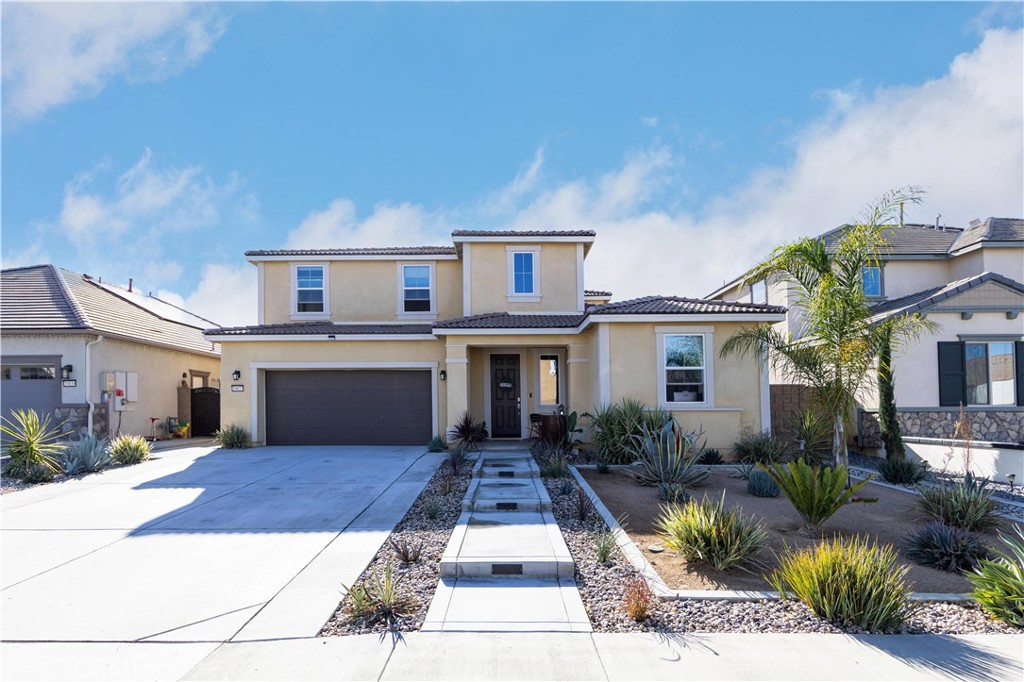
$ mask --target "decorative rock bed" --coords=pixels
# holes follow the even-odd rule
[[[400,577],[402,593],[411,594],[416,606],[408,612],[402,614],[390,629],[385,623],[370,624],[364,619],[353,619],[348,613],[352,600],[346,596],[318,635],[329,636],[418,630],[422,624],[440,578],[440,560],[461,513],[461,503],[470,483],[472,467],[472,460],[463,464],[459,476],[452,476],[448,463],[443,463],[356,582],[380,573],[389,561],[393,564],[396,576]],[[410,564],[401,563],[391,545],[392,541],[422,545],[420,560]],[[433,502],[440,509],[435,519],[428,518],[427,509]],[[444,492],[445,480],[450,476],[450,492]]]

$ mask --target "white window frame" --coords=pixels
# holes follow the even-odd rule
[[[1014,342],[1003,339],[972,339],[964,341],[964,355],[966,361],[966,346],[973,345],[984,345],[986,352],[986,379],[988,399],[988,403],[965,403],[965,407],[1011,407],[1016,405],[1016,357],[1014,347]],[[1010,357],[1013,364],[1011,371],[1011,379],[1013,383],[1010,402],[1006,403],[993,403],[993,355],[991,351],[991,345],[1001,343],[1010,345]],[[966,387],[966,365],[965,367],[965,389]]]
[[[292,319],[307,320],[317,320],[330,319],[330,305],[329,264],[325,262],[302,262],[291,264],[290,309]],[[321,267],[323,274],[323,294],[324,308],[323,312],[298,312],[298,282],[297,271],[299,267]]]
[[[544,408],[555,408],[560,404],[567,404],[565,397],[565,373],[566,361],[563,351],[556,349],[537,349],[534,356],[536,373],[535,380],[536,399],[534,401],[535,411],[540,411]],[[540,378],[541,372],[540,363],[542,356],[552,356],[556,358],[558,363],[557,388],[559,402],[553,403],[542,403],[541,382]]]
[[[752,304],[768,304],[768,293],[767,280],[761,280],[753,283],[750,288],[750,296]],[[763,294],[763,300],[758,302],[757,298],[758,298],[757,294],[759,287]]]
[[[510,245],[506,247],[507,253],[507,301],[538,302],[542,301],[540,274],[541,260],[541,245]],[[515,254],[528,253],[532,255],[533,265],[533,292],[527,294],[515,292],[514,262]]]
[[[400,319],[423,319],[432,320],[437,318],[437,306],[436,299],[437,295],[436,270],[436,262],[412,261],[414,262],[397,262],[397,294],[396,317]],[[405,311],[405,286],[404,271],[406,266],[425,266],[429,268],[430,307],[428,311],[419,311],[409,312]]]
[[[657,388],[658,392],[658,403],[660,407],[674,411],[692,409],[700,410],[714,407],[714,354],[708,350],[714,350],[714,338],[713,327],[656,327],[658,363]],[[665,351],[665,336],[681,336],[679,335],[702,336],[704,361],[704,400],[700,402],[677,402],[667,400],[667,369]]]
[[[862,292],[864,289],[864,283],[863,270],[876,269],[878,272],[878,278],[879,294],[868,294],[865,290],[864,293],[866,297],[873,299],[880,299],[885,297],[885,289],[884,268],[881,264],[876,265],[862,266],[861,281]]]

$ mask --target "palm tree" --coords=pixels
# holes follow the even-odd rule
[[[888,192],[867,211],[863,222],[845,227],[834,245],[826,245],[824,238],[806,238],[775,248],[767,258],[744,274],[743,283],[749,285],[771,278],[785,282],[795,294],[796,304],[803,312],[803,324],[797,335],[783,333],[768,324],[739,330],[724,343],[720,355],[753,354],[776,370],[786,381],[810,387],[819,403],[831,416],[833,423],[833,454],[835,463],[844,465],[848,463],[845,423],[855,404],[857,395],[866,387],[878,362],[880,349],[887,340],[894,354],[907,342],[936,327],[918,314],[898,316],[882,321],[873,321],[869,301],[863,290],[863,268],[877,266],[888,245],[884,229],[899,229],[896,218],[905,203],[920,203],[921,191],[914,187]]]

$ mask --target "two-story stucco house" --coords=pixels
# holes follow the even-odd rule
[[[926,336],[894,358],[898,415],[905,435],[921,438],[950,438],[962,403],[971,421],[977,440],[1013,443],[1024,440],[1024,314],[1024,220],[989,218],[974,221],[966,228],[911,224],[887,230],[889,247],[877,268],[866,268],[863,279],[864,292],[873,300],[875,320],[913,312],[921,313],[938,325],[938,332]],[[788,314],[777,326],[798,336],[803,315],[785,284],[773,283],[744,287],[738,278],[722,286],[710,295],[736,301],[767,302],[788,307]],[[861,446],[878,448],[877,391],[869,390],[862,397],[857,426]],[[794,391],[772,376],[776,423],[782,423],[781,407],[792,407]],[[828,244],[838,240],[844,228],[840,227],[821,236]]]
[[[245,257],[258,268],[259,325],[211,330],[207,337],[222,346],[222,421],[248,427],[256,444],[421,444],[441,433],[465,411],[486,422],[493,438],[527,438],[532,415],[556,413],[560,406],[581,412],[630,396],[672,410],[685,428],[705,427],[709,445],[729,450],[741,428],[765,429],[769,420],[767,375],[754,359],[718,359],[720,346],[739,325],[782,321],[786,311],[780,306],[656,296],[610,303],[610,292],[585,289],[584,262],[596,237],[593,231],[496,231],[462,230],[452,232],[452,246],[248,251]]]

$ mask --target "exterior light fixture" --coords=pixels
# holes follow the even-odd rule
[[[61,367],[62,375],[62,380],[69,380],[73,371],[73,365],[68,364]]]
[[[241,377],[241,372],[238,370],[234,370],[232,374],[232,378],[234,381],[238,381]]]
[[[439,375],[440,382],[441,381],[446,381],[447,377],[447,373],[446,370],[440,370]]]

